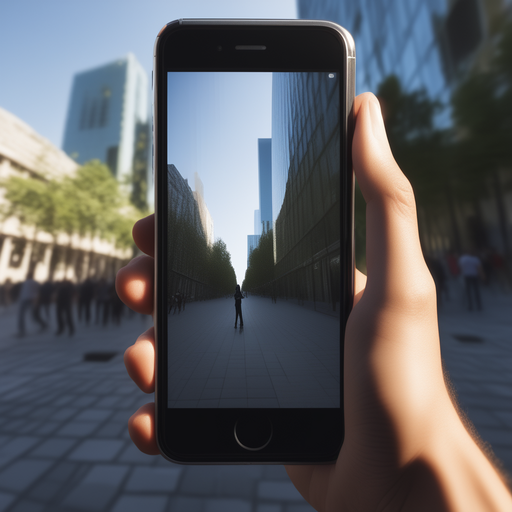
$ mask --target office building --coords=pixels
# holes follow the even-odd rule
[[[258,139],[258,166],[259,188],[259,214],[261,226],[261,234],[268,232],[272,227],[272,140],[268,138],[264,139]]]
[[[391,77],[396,77],[402,96],[414,100],[414,96],[436,106],[431,133],[437,129],[444,143],[456,149],[456,143],[465,139],[470,131],[455,113],[454,97],[461,86],[473,77],[484,76],[496,63],[496,56],[500,54],[500,45],[512,17],[512,3],[508,0],[370,0],[363,2],[332,0],[298,0],[299,17],[305,19],[325,19],[333,21],[347,28],[355,38],[357,59],[356,93],[368,91],[378,93],[382,84]],[[496,149],[485,154],[481,150],[479,162],[472,161],[457,165],[445,164],[448,159],[441,151],[434,152],[430,168],[420,171],[422,161],[401,164],[416,191],[422,244],[427,252],[440,256],[450,251],[459,252],[472,248],[484,251],[492,249],[512,256],[512,195],[507,189],[511,166],[505,162],[495,167]],[[492,104],[494,98],[512,87],[504,77],[496,90],[484,89],[474,104]],[[429,191],[426,175],[430,171],[437,184]],[[401,112],[415,121],[413,110],[406,105]],[[510,138],[510,117],[499,136],[507,131]],[[471,178],[477,184],[467,193]],[[468,173],[471,166],[475,167],[472,177]],[[443,168],[438,179],[434,172]]]
[[[339,76],[325,73],[305,73],[274,73],[272,85],[272,189],[274,237],[274,278],[273,293],[284,298],[291,298],[320,311],[339,314],[340,210],[340,149],[336,133],[340,131],[339,110]]]
[[[67,116],[63,145],[63,150],[80,165],[92,159],[97,159],[106,164],[119,181],[133,183],[138,190],[131,191],[134,204],[144,200],[144,190],[147,185],[150,141],[148,108],[149,92],[147,75],[142,67],[131,53],[126,57],[99,67],[76,74],[74,78]]]

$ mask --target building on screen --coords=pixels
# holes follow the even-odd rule
[[[339,78],[338,74],[318,73],[274,73],[272,89],[272,185],[275,279],[273,293],[286,298],[297,299],[300,303],[324,312],[339,314],[340,211],[340,161]]]

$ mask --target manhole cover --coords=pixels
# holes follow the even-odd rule
[[[117,352],[90,352],[84,354],[84,361],[89,362],[105,362],[109,361],[117,355]]]
[[[484,341],[485,340],[481,337],[477,336],[468,334],[452,334],[453,337],[459,341],[463,342],[476,343],[480,343]]]

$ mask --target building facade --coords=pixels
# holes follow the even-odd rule
[[[472,77],[487,76],[502,49],[500,45],[512,16],[512,2],[508,0],[367,0],[360,2],[333,0],[298,0],[299,17],[305,19],[325,19],[336,22],[349,30],[355,39],[357,56],[356,87],[357,94],[367,91],[378,93],[383,83],[393,76],[400,85],[402,97],[416,95],[435,107],[432,130],[437,130],[445,145],[455,146],[467,136],[468,130],[460,121],[455,110],[454,98],[462,84]],[[419,177],[413,161],[410,168],[402,165],[417,193],[420,233],[425,251],[438,256],[451,252],[459,253],[470,248],[483,253],[495,250],[508,257],[512,258],[512,196],[510,192],[512,160],[493,169],[494,154],[490,150],[478,163],[475,181],[480,183],[479,190],[471,192],[472,197],[469,201],[461,191],[468,183],[470,171],[432,159],[431,170],[446,169],[437,189],[443,189],[444,198],[422,197],[422,189],[428,169]],[[497,96],[512,88],[510,83],[502,82],[496,89]],[[481,95],[477,102],[492,100],[490,96]],[[508,138],[512,137],[509,127]]]
[[[211,293],[209,282],[208,252],[213,238],[213,222],[204,202],[202,183],[196,173],[196,191],[192,190],[187,179],[182,177],[175,165],[169,163],[167,167],[168,225],[168,251],[167,255],[168,273],[168,292],[169,298],[177,292],[184,296],[194,300],[209,298]]]
[[[258,166],[259,188],[259,221],[262,227],[254,234],[263,234],[269,231],[272,226],[272,139],[267,138],[265,139],[258,139]]]
[[[316,73],[274,73],[272,89],[272,182],[274,257],[274,279],[272,294],[291,299],[296,299],[302,304],[307,304],[320,311],[339,314],[340,213],[340,131],[339,78],[338,74]]]
[[[35,279],[39,281],[68,279],[74,282],[80,282],[88,277],[113,279],[117,270],[129,260],[132,254],[130,250],[118,250],[109,242],[95,238],[83,237],[61,233],[53,235],[24,224],[17,218],[11,216],[0,221],[0,284],[21,282],[25,280],[29,272],[33,272]],[[12,176],[35,180],[57,179],[74,175],[78,165],[62,151],[54,146],[17,117],[0,108],[0,179],[7,179]],[[0,205],[5,207],[4,190],[0,188]]]
[[[148,108],[148,80],[145,71],[132,54],[128,54],[125,58],[75,75],[68,110],[63,145],[63,150],[77,163],[82,164],[90,160],[97,159],[108,165],[115,177],[120,181],[134,183],[135,188],[147,187],[150,139]],[[144,191],[135,190],[132,196],[144,198]]]

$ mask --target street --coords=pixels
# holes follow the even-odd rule
[[[143,395],[130,380],[123,365],[123,352],[149,324],[149,318],[136,315],[130,319],[124,318],[120,327],[78,324],[75,336],[55,337],[51,330],[37,335],[35,326],[29,322],[27,337],[15,337],[17,304],[0,312],[0,512],[69,512],[74,511],[125,512],[147,510],[154,512],[311,512],[280,466],[182,466],[171,464],[162,458],[143,455],[131,444],[127,430],[127,420],[134,411],[153,397]],[[485,290],[483,297],[484,311],[469,313],[463,306],[461,289],[453,286],[450,301],[441,306],[439,318],[443,359],[457,392],[460,405],[508,471],[512,472],[512,302],[512,296]],[[251,314],[250,301],[261,301],[261,308],[272,308],[271,300],[251,297],[244,301],[244,334],[233,328],[234,307],[227,298],[229,331],[226,335],[233,355],[243,346],[254,349],[265,334],[264,324]],[[181,322],[194,310],[191,302],[180,315]],[[280,327],[284,333],[289,326],[284,323]],[[314,313],[303,309],[304,315]]]

